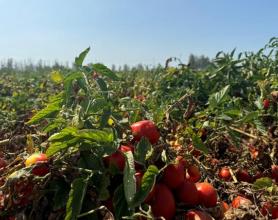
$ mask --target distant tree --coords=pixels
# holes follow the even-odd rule
[[[123,69],[124,72],[128,72],[130,69],[130,67],[126,64],[124,64]]]
[[[115,64],[112,64],[111,69],[112,71],[116,71],[116,67]]]

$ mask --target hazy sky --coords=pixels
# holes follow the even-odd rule
[[[272,36],[278,37],[278,0],[0,0],[0,59],[5,59],[10,57],[20,60],[32,59],[34,61],[41,59],[51,61],[58,60],[63,62],[67,61],[72,62],[77,54],[90,45],[91,51],[87,61],[102,62],[108,65],[115,64],[121,65],[126,63],[131,65],[140,63],[151,64],[163,63],[168,57],[173,56],[186,60],[191,52],[198,55],[204,54],[213,57],[219,50],[230,51],[236,47],[239,51],[246,50],[256,50],[264,46]]]

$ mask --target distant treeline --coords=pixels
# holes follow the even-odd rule
[[[43,72],[55,69],[69,69],[73,67],[73,64],[65,63],[61,63],[58,61],[54,61],[56,62],[52,63],[46,61],[40,60],[36,63],[32,61],[31,60],[22,62],[18,62],[12,58],[8,58],[8,59],[0,61],[0,72],[7,72],[5,73],[14,72]],[[198,69],[198,70],[206,68],[207,66],[211,64],[211,60],[207,57],[203,55],[199,56],[191,54],[190,53],[188,60],[185,64],[189,67],[193,69]],[[122,66],[117,66],[113,64],[111,67],[112,70],[117,72],[118,71],[123,71],[125,72],[130,71],[134,71],[134,70],[138,71],[142,70],[143,71],[147,71],[153,69],[159,68],[163,68],[164,66],[165,65],[159,64],[156,66],[152,66],[141,64],[137,64],[139,65],[132,66],[125,64]]]

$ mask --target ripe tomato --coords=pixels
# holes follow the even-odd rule
[[[134,152],[134,147],[132,145],[124,146],[126,145],[121,145],[116,152],[115,152],[110,155],[106,156],[103,159],[103,163],[104,161],[105,166],[109,167],[113,166],[117,168],[118,170],[123,171],[125,166],[125,156],[122,154],[125,152],[131,151]]]
[[[230,172],[229,168],[225,167],[222,167],[221,170],[220,170],[218,175],[220,179],[224,180],[225,181],[230,181],[232,177]]]
[[[184,180],[184,167],[183,163],[182,163],[178,161],[177,163],[173,164],[169,164],[165,169],[163,175],[163,181],[170,189],[174,189],[178,187]]]
[[[238,208],[242,205],[243,205],[247,206],[252,204],[252,202],[248,199],[244,197],[240,196],[237,196],[237,197],[233,199],[232,203],[232,207],[234,208]]]
[[[272,219],[277,219],[278,217],[278,204],[277,204],[273,206],[272,211]]]
[[[140,141],[141,138],[144,137],[148,139],[151,144],[156,144],[158,141],[160,137],[160,135],[155,124],[152,121],[148,120],[144,120],[135,123],[131,125],[132,135],[134,136],[134,140],[136,141]]]
[[[272,179],[274,179],[278,184],[278,165],[272,165],[271,167],[272,171],[271,169],[271,175]]]
[[[185,215],[185,220],[212,220],[212,219],[210,215],[203,211],[195,210],[192,210],[188,211]]]
[[[26,167],[28,167],[38,162],[47,162],[48,160],[48,159],[46,155],[47,154],[39,153],[35,153],[33,154],[26,159],[25,163]]]
[[[0,169],[6,167],[7,163],[3,158],[0,158]]]
[[[209,183],[205,182],[200,182],[202,183],[196,183],[196,186],[198,191],[199,203],[204,206],[208,208],[216,206],[217,200],[217,193],[214,187]]]
[[[264,109],[268,109],[270,105],[270,100],[268,99],[264,99],[263,101],[263,105]]]
[[[174,217],[176,210],[175,200],[173,195],[169,188],[166,185],[162,184],[157,184],[156,187],[155,194],[153,197],[151,204],[152,211],[155,217],[163,217],[167,220],[171,220]]]
[[[198,204],[199,201],[198,196],[198,192],[195,184],[191,182],[185,181],[183,181],[181,185],[177,188],[176,194],[179,201],[186,205],[191,206],[199,205]]]
[[[139,188],[140,188],[143,176],[143,172],[142,171],[138,171],[135,173],[136,185],[136,189],[139,190]]]
[[[157,185],[154,185],[153,187],[145,199],[144,202],[145,203],[150,205],[151,204],[155,194],[156,194],[156,191]]]
[[[130,145],[121,145],[119,148],[119,149],[121,152],[125,152],[132,151],[132,153],[134,153],[134,149],[135,151],[134,146]]]
[[[267,202],[263,203],[263,204],[260,210],[260,211],[263,216],[265,216],[272,212],[272,204],[270,202]]]
[[[191,181],[189,182],[194,182],[194,183],[199,181],[201,177],[201,174],[198,167],[194,165],[192,165],[188,167],[186,175],[186,180]]]
[[[237,173],[236,174],[237,180],[240,181],[251,183],[252,183],[253,178],[251,177],[247,170],[243,169],[239,169]]]
[[[45,176],[48,172],[49,174],[49,167],[47,163],[38,163],[32,170],[32,174],[36,175],[37,176]]]
[[[123,171],[125,166],[125,158],[123,154],[119,151],[117,151],[108,156],[105,156],[103,159],[104,163],[106,167],[116,167],[118,170]]]

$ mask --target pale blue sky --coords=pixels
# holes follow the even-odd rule
[[[31,59],[35,61],[41,59],[51,61],[58,60],[63,62],[67,61],[72,62],[77,54],[88,46],[92,49],[86,61],[102,62],[108,65],[115,64],[122,65],[126,63],[131,65],[140,63],[151,64],[163,63],[168,57],[173,56],[186,60],[191,52],[198,55],[204,54],[213,57],[219,50],[230,51],[236,47],[239,51],[246,50],[256,50],[264,46],[272,36],[278,37],[278,0],[272,0],[0,0],[0,59],[11,57],[17,60]]]

